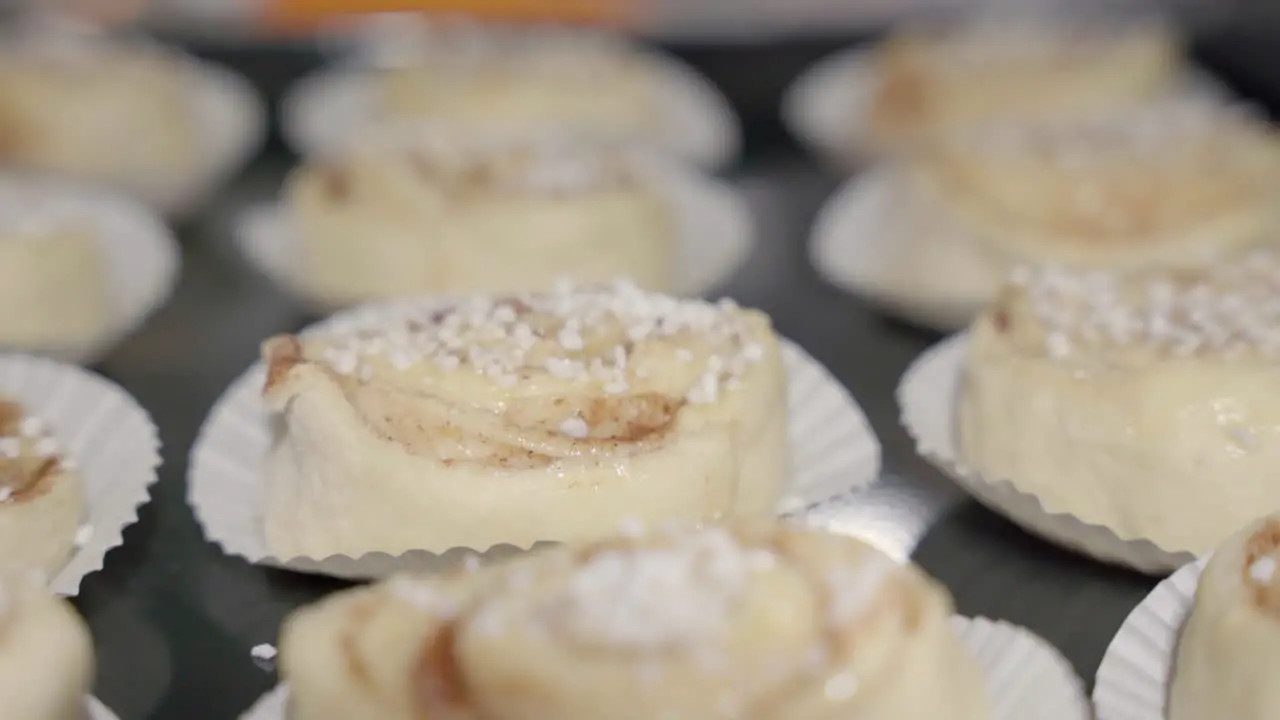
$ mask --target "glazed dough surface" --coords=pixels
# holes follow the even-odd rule
[[[913,566],[901,566],[856,539],[808,531],[766,528],[714,528],[695,532],[666,530],[529,555],[491,568],[430,579],[401,578],[333,596],[290,617],[281,636],[281,670],[292,688],[294,720],[453,718],[457,720],[625,720],[735,718],[742,720],[893,720],[985,720],[991,717],[981,672],[950,628],[951,602],[945,591]]]
[[[268,544],[279,557],[429,550],[596,538],[609,533],[624,519],[708,521],[731,516],[764,517],[773,515],[787,472],[786,381],[778,342],[765,315],[731,304],[675,299],[621,283],[605,286],[562,286],[555,291],[503,297],[471,296],[452,304],[410,303],[334,334],[276,338],[263,348],[269,374],[264,398],[283,428],[271,456],[265,519]]]
[[[1271,506],[1278,490],[1274,469],[1280,457],[1280,375],[1275,371],[1280,344],[1280,262],[1274,252],[1260,252],[1199,271],[1088,272],[1047,269],[1023,273],[997,304],[982,315],[973,326],[958,419],[964,461],[989,479],[1004,479],[1039,498],[1046,508],[1111,528],[1123,538],[1146,538],[1168,551],[1208,552],[1255,516],[1258,509]]]

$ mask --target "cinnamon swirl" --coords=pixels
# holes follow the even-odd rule
[[[1022,273],[1001,300],[977,320],[970,332],[969,358],[959,405],[960,442],[966,464],[991,480],[1006,480],[1039,498],[1046,508],[1111,528],[1123,539],[1149,539],[1164,550],[1206,553],[1274,501],[1278,490],[1275,468],[1280,446],[1280,373],[1276,373],[1280,350],[1280,257],[1273,251],[1259,252],[1197,271],[1151,270],[1128,273],[1087,272],[1045,268]]]
[[[37,350],[54,350],[82,346],[97,339],[111,323],[107,268],[95,238],[96,228],[90,227],[90,221],[45,190],[16,183],[0,185],[0,347]]]
[[[387,308],[364,326],[349,326],[333,334],[270,339],[263,348],[269,376],[263,396],[283,427],[271,455],[265,512],[267,544],[278,557],[430,550],[583,539],[606,535],[627,517],[708,521],[730,516],[769,517],[775,510],[787,471],[786,387],[779,344],[765,315],[732,304],[674,299],[621,282],[505,297],[473,296],[448,304],[421,302]]]
[[[748,720],[902,719],[973,720],[992,717],[979,669],[950,628],[951,602],[945,590],[911,565],[900,565],[857,539],[797,529],[741,527],[664,531],[537,553],[489,569],[419,579],[403,577],[335,595],[290,617],[282,632],[280,669],[292,689],[291,712],[295,720],[455,718],[459,720],[538,718],[609,720],[733,717]]]
[[[581,136],[630,137],[646,134],[656,127],[660,111],[655,83],[644,56],[619,39],[578,31],[509,28],[460,23],[423,23],[418,26],[419,37],[399,44],[399,57],[390,58],[377,90],[381,114],[389,119],[427,121],[480,131],[521,131],[556,128]]]
[[[1217,549],[1200,577],[1195,602],[1179,643],[1169,703],[1169,720],[1209,720],[1223,716],[1238,720],[1262,720],[1275,717],[1280,710],[1280,688],[1275,685],[1273,660],[1280,645],[1280,578],[1275,574],[1280,557],[1280,517],[1274,515],[1250,525]]]
[[[406,131],[351,148],[347,153],[302,166],[288,182],[288,204],[300,240],[302,284],[316,297],[332,305],[430,292],[452,292],[549,290],[558,277],[599,282],[626,275],[648,289],[668,290],[673,268],[674,222],[669,209],[620,151],[545,137],[464,136]]]
[[[1169,93],[1179,78],[1180,48],[1168,29],[1152,23],[1050,23],[1037,20],[1021,19],[1003,22],[980,20],[944,28],[912,28],[894,35],[874,53],[872,73],[876,81],[867,118],[866,137],[859,140],[877,150],[899,150],[940,133],[983,126],[992,121],[1032,122],[1101,116]]]
[[[188,173],[199,161],[196,119],[182,73],[174,70],[179,61],[154,48],[99,40],[34,37],[6,44],[0,51],[0,162],[11,167],[63,176],[116,188],[147,197],[162,195],[174,178]]]
[[[40,572],[51,578],[65,565],[75,545],[75,539],[86,509],[84,492],[72,461],[63,457],[57,442],[41,419],[26,412],[21,404],[0,397],[0,576],[23,572]]]
[[[87,628],[68,602],[52,595],[42,585],[31,580],[15,578],[0,584],[0,715],[8,720],[83,720],[94,673],[93,647]]]

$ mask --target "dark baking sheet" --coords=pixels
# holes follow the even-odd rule
[[[310,319],[238,257],[227,233],[231,214],[249,200],[272,196],[292,159],[274,138],[260,158],[205,210],[182,227],[185,273],[172,302],[97,369],[121,383],[156,417],[164,444],[162,479],[136,525],[125,533],[126,545],[110,553],[105,570],[88,577],[76,603],[92,625],[99,657],[98,695],[124,718],[235,718],[276,682],[274,670],[250,659],[251,647],[275,642],[280,620],[292,609],[339,587],[344,583],[265,569],[225,556],[204,541],[186,505],[184,481],[189,447],[210,405],[227,384],[255,358],[259,341],[270,334],[299,328]],[[1151,579],[1077,558],[1035,539],[967,499],[916,455],[899,425],[893,390],[907,363],[937,337],[880,317],[858,300],[821,283],[808,263],[806,245],[811,216],[839,180],[822,172],[784,137],[775,114],[781,89],[807,64],[845,43],[795,42],[747,48],[689,50],[681,53],[723,85],[746,119],[747,153],[739,167],[727,173],[749,197],[760,222],[760,244],[750,263],[723,292],[770,313],[782,333],[803,345],[851,389],[865,409],[884,445],[884,478],[838,526],[914,552],[914,558],[953,590],[961,613],[1004,619],[1028,626],[1058,646],[1090,685],[1104,649],[1126,614],[1154,583]],[[1204,56],[1254,96],[1274,96],[1265,71],[1274,66],[1272,35],[1256,28],[1209,43]],[[199,51],[249,74],[273,101],[286,84],[318,62],[315,53],[298,49],[199,47]]]

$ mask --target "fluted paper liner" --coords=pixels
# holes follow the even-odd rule
[[[704,168],[713,169],[726,165],[737,156],[741,143],[741,132],[738,120],[729,102],[709,80],[679,60],[663,54],[645,53],[643,60],[655,79],[659,120],[655,138],[640,138]],[[334,150],[365,132],[380,119],[377,115],[374,74],[378,71],[353,67],[335,67],[304,78],[288,92],[281,106],[283,132],[288,143],[300,154],[309,155]]]
[[[499,559],[526,550],[512,545],[498,545],[492,548],[454,548],[440,554],[417,549],[397,556],[375,552],[356,557],[337,555],[324,558],[297,557],[284,559],[271,556],[266,543],[262,507],[266,478],[264,461],[272,440],[268,413],[261,398],[267,370],[259,361],[233,382],[214,405],[199,434],[190,456],[187,498],[206,537],[229,554],[243,557],[254,563],[346,578],[376,578],[404,571],[440,569],[458,564],[468,557],[481,554],[486,561]],[[787,374],[791,466],[790,483],[778,508],[781,514],[797,513],[875,481],[880,469],[880,446],[864,414],[843,386],[819,363],[793,343],[783,340],[783,359]],[[309,328],[306,332],[329,331],[394,311],[396,304],[374,304],[347,311]]]
[[[936,345],[921,355],[904,374],[897,393],[904,427],[915,441],[918,453],[954,480],[980,502],[1031,532],[1059,545],[1102,561],[1125,566],[1150,574],[1163,574],[1182,566],[1194,558],[1191,553],[1166,550],[1145,539],[1120,538],[1113,530],[1046,507],[1038,497],[1018,490],[1008,480],[985,478],[962,462],[956,435],[957,408],[968,350],[967,334],[958,334]]]
[[[781,112],[783,121],[790,133],[812,154],[840,169],[851,171],[858,169],[867,159],[858,148],[857,137],[874,90],[876,81],[874,71],[869,62],[871,53],[863,48],[842,51],[821,60],[804,71],[783,94]]]
[[[119,720],[118,716],[108,708],[100,701],[94,697],[90,697],[87,704],[88,720]]]
[[[1192,609],[1200,576],[1211,555],[1186,565],[1160,583],[1129,615],[1107,649],[1096,677],[1093,699],[1098,720],[1157,720],[1165,717],[1165,707],[1181,628]]]
[[[671,268],[675,295],[699,296],[727,283],[748,259],[755,241],[754,219],[745,201],[733,187],[726,183],[691,170],[680,163],[632,154],[628,158],[653,189],[665,202],[673,218],[676,233]],[[324,312],[337,309],[306,290],[299,258],[299,242],[286,208],[275,202],[248,208],[236,219],[234,233],[240,251],[251,265],[293,296],[312,308]]]
[[[1088,720],[1091,716],[1082,684],[1067,661],[1049,644],[1026,629],[1000,621],[953,616],[952,623],[962,641],[974,655],[986,678],[993,707],[992,720]],[[258,700],[247,712],[240,716],[240,720],[287,720],[288,686],[281,684]],[[921,688],[921,692],[928,692],[930,688]]]
[[[267,116],[265,108],[259,94],[247,80],[231,71],[212,63],[187,56],[181,56],[180,68],[184,84],[188,89],[198,129],[196,140],[200,154],[197,165],[181,177],[174,177],[161,194],[140,199],[166,215],[183,215],[191,212],[225,181],[241,168],[257,152],[265,137]]]
[[[137,202],[120,196],[79,185],[12,175],[0,175],[0,193],[11,192],[9,188],[32,186],[37,187],[50,204],[65,205],[77,216],[87,219],[108,276],[107,288],[111,307],[110,322],[89,342],[73,346],[55,347],[5,347],[0,338],[0,351],[31,352],[68,362],[88,364],[100,359],[122,340],[141,326],[146,319],[166,301],[177,282],[180,270],[180,253],[171,232],[158,217]]]
[[[51,580],[50,589],[63,596],[75,596],[84,577],[102,568],[107,552],[123,543],[123,529],[137,520],[138,508],[149,500],[150,486],[156,481],[160,446],[157,430],[147,412],[120,387],[94,373],[47,359],[20,355],[0,355],[0,394],[20,401],[28,412],[44,420],[67,458],[76,463],[76,473],[85,490],[87,514],[83,522],[92,528],[86,542],[74,551],[66,566]]]
[[[898,221],[900,210],[889,207],[892,178],[880,167],[847,181],[823,205],[814,223],[810,243],[810,254],[816,270],[826,282],[869,301],[891,314],[927,328],[948,332],[964,329],[982,307],[971,302],[923,298],[901,279],[894,281],[889,265],[896,240],[893,233],[885,231],[885,224]]]
[[[874,159],[875,154],[862,138],[878,81],[873,63],[875,50],[854,48],[840,51],[818,61],[803,72],[784,93],[781,112],[784,123],[792,135],[812,154],[839,169],[851,172],[858,170]],[[1183,91],[1202,94],[1223,99],[1230,97],[1231,92],[1207,73],[1192,69],[1184,72]]]

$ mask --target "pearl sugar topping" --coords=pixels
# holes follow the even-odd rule
[[[632,362],[638,347],[649,341],[665,341],[676,345],[676,355],[681,361],[694,362],[696,357],[684,345],[691,339],[712,350],[684,398],[691,404],[716,403],[723,388],[735,386],[749,367],[763,358],[764,348],[750,337],[751,328],[735,303],[679,299],[642,290],[626,280],[607,285],[581,287],[561,282],[554,291],[499,298],[481,295],[462,299],[450,307],[411,305],[332,335],[320,359],[338,374],[370,380],[374,371],[370,359],[379,358],[402,372],[422,363],[431,363],[445,372],[468,371],[481,374],[500,387],[514,387],[522,378],[543,373],[575,383],[596,382],[607,395],[628,394],[632,380],[646,376],[647,369]],[[571,437],[585,436],[587,428],[571,418],[563,423],[562,432]],[[617,339],[603,348],[594,340],[601,335]]]
[[[1212,355],[1230,358],[1249,353],[1275,358],[1280,355],[1280,258],[1270,252],[1258,252],[1239,260],[1222,262],[1202,272],[1152,271],[1130,274],[1048,268],[1024,269],[1015,274],[1014,282],[1024,290],[1031,313],[1045,331],[1045,350],[1051,358],[1066,358],[1082,345],[1097,348],[1141,349],[1174,356]]]
[[[645,650],[685,646],[716,634],[728,622],[732,608],[749,589],[753,574],[774,566],[778,558],[766,549],[744,547],[730,532],[718,527],[674,539],[670,545],[658,547],[607,549],[594,555],[572,573],[563,590],[547,604],[548,612],[561,628],[583,641],[618,647]]]

